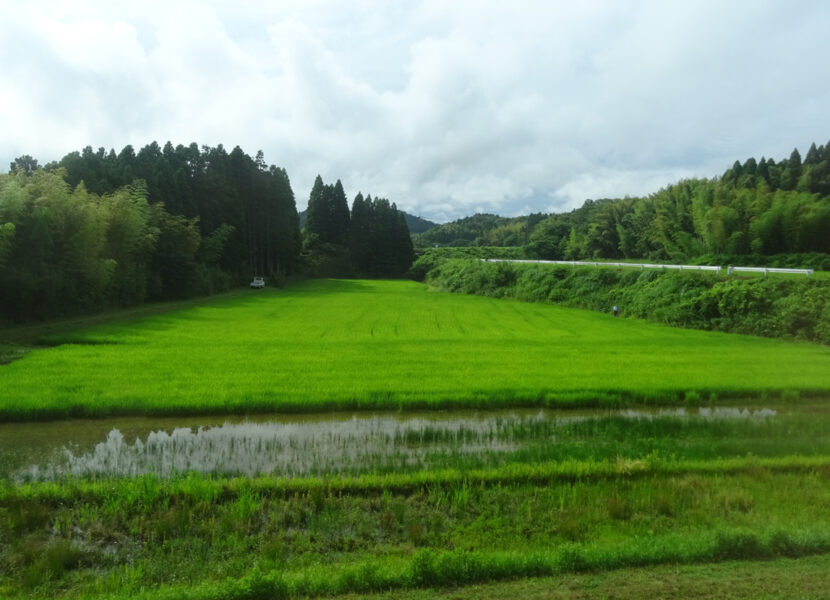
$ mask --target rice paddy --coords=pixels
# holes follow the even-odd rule
[[[741,598],[758,597],[778,588],[760,575],[778,569],[801,577],[781,577],[783,595],[818,598],[830,545],[830,349],[814,345],[676,329],[583,311],[434,292],[411,282],[313,281],[282,290],[231,296],[165,313],[42,336],[43,345],[0,369],[0,598],[302,598],[382,594],[386,597],[584,597],[588,588],[657,595],[656,582],[676,578],[675,597],[698,596],[703,580],[732,587],[739,571]]]
[[[619,405],[631,402],[692,403],[751,397],[816,397],[830,389],[830,348],[743,336],[677,329],[585,311],[434,292],[412,281],[312,281],[283,291],[266,291],[129,322],[46,336],[40,341],[54,346],[37,350],[0,368],[0,420],[26,420],[87,416],[329,411],[363,409],[495,408],[508,406]]]

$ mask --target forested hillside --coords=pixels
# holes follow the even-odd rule
[[[738,161],[719,178],[683,180],[646,197],[588,200],[579,208],[567,213],[548,215],[533,215],[508,219],[491,215],[477,215],[440,226],[416,238],[420,246],[445,245],[526,246],[528,256],[548,259],[623,258],[681,262],[707,256],[725,263],[732,257],[744,257],[750,262],[758,257],[788,253],[830,253],[830,145],[811,145],[803,160],[796,148],[786,160],[748,158],[743,164]]]
[[[777,163],[771,159],[748,159],[742,164],[738,161],[718,179],[687,179],[645,198],[587,201],[582,208],[567,214],[551,216],[540,223],[531,236],[530,248],[537,256],[549,258],[645,258],[657,260],[686,260],[703,255],[770,255],[783,253],[830,252],[830,149],[812,144],[803,162],[797,148],[788,158]]]
[[[423,233],[439,225],[438,224],[427,219],[401,211],[404,215],[407,226],[411,234],[416,234]]]
[[[415,243],[418,247],[431,247],[435,245],[460,247],[477,245],[482,246],[522,246],[528,242],[525,223],[528,217],[507,218],[491,214],[477,214],[437,226],[419,235],[413,236]]]

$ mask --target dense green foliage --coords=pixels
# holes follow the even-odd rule
[[[304,230],[307,238],[312,238],[314,244],[333,244],[345,245],[348,241],[350,220],[348,203],[340,179],[334,185],[324,185],[322,178],[318,175],[315,180],[309,199],[306,220]]]
[[[389,274],[398,274],[406,272],[413,262],[413,245],[403,213],[397,210],[396,206],[385,199],[368,196],[364,199],[359,192],[353,202],[351,214],[351,224],[349,234],[349,249],[352,262],[357,272],[380,275]]]
[[[526,246],[528,257],[571,260],[596,258],[683,262],[699,259],[715,264],[769,264],[763,256],[798,253],[818,253],[811,263],[797,266],[826,268],[830,261],[830,146],[812,145],[803,161],[797,149],[781,161],[749,158],[742,164],[738,161],[719,178],[683,180],[646,197],[587,200],[583,206],[568,213],[507,218],[490,215],[477,215],[442,225],[415,238],[418,246],[450,245]]]
[[[540,258],[559,259],[598,258],[632,258],[680,262],[708,254],[755,255],[814,252],[830,254],[830,238],[825,233],[830,229],[830,197],[805,190],[772,189],[765,181],[734,181],[724,178],[718,180],[688,180],[669,186],[646,198],[588,201],[581,208],[569,213],[549,217],[537,226],[530,238],[529,251]]]
[[[229,154],[222,145],[200,148],[194,143],[187,146],[166,143],[163,148],[154,142],[136,152],[128,145],[119,154],[99,148],[95,153],[91,147],[64,156],[56,165],[65,169],[67,182],[73,187],[82,182],[93,193],[107,194],[140,178],[146,182],[150,204],[162,203],[170,214],[199,219],[199,227],[203,236],[208,236],[218,228],[229,225],[234,230],[222,261],[225,269],[249,277],[252,272],[267,275],[289,272],[296,268],[299,239],[294,195],[285,169],[266,164],[261,150],[253,159],[237,146]]]
[[[468,259],[443,259],[428,252],[415,263],[413,271],[426,273],[427,282],[441,290],[537,302],[554,302],[561,305],[608,312],[613,305],[619,306],[622,315],[655,321],[675,326],[785,338],[794,338],[830,344],[830,280],[823,277],[739,277],[692,271],[672,271],[561,266],[540,264],[494,263]]]
[[[404,214],[386,199],[357,194],[349,211],[342,185],[339,180],[333,185],[326,185],[318,174],[310,196],[307,215],[304,227],[304,245],[313,274],[332,276],[356,273],[364,275],[399,275],[406,272],[414,259],[412,242]]]
[[[119,154],[90,151],[69,154],[58,164],[39,170],[35,161],[17,159],[9,175],[0,175],[0,315],[7,319],[42,318],[163,299],[210,293],[241,283],[255,273],[279,278],[297,269],[300,238],[293,192],[284,169],[266,166],[260,153],[254,161],[237,147],[229,154],[222,148],[173,147],[167,143],[162,151],[154,142],[135,155],[129,146]]]
[[[301,231],[292,189],[285,169],[266,165],[261,151],[253,159],[236,146],[229,154],[220,144],[217,148],[165,144],[163,148],[154,142],[137,151],[128,145],[119,153],[86,147],[42,168],[31,156],[21,156],[10,164],[10,174],[0,176],[0,320],[20,321],[96,311],[109,307],[213,293],[247,282],[252,275],[263,275],[272,283],[302,270],[313,275],[398,275],[407,271],[414,257],[404,214],[386,199],[357,196],[357,214],[351,216],[342,184],[324,185],[319,175],[311,191],[304,238],[305,254],[301,262]]]
[[[830,388],[830,355],[824,347],[711,332],[691,331],[561,307],[434,292],[414,281],[316,280],[275,291],[233,297],[198,307],[135,321],[52,335],[42,341],[58,347],[32,351],[21,359],[0,367],[0,417],[11,420],[116,414],[184,414],[280,411],[302,412],[337,409],[532,406],[567,404],[599,405],[641,401],[674,403],[685,396],[707,400],[712,393],[722,398],[760,394],[820,394]]]
[[[421,247],[444,246],[456,247],[471,246],[523,246],[529,242],[529,235],[535,225],[545,217],[541,214],[533,214],[527,217],[506,218],[490,214],[477,214],[431,228],[422,234],[413,236],[416,246]]]

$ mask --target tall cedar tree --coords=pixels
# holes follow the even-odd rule
[[[325,187],[321,176],[318,174],[314,182],[309,198],[306,216],[305,227],[306,238],[310,240],[317,239],[315,240],[322,241],[326,238],[328,230],[327,223],[327,211],[324,194]]]

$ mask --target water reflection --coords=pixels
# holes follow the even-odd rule
[[[718,407],[689,410],[683,408],[648,411],[629,410],[575,413],[544,411],[533,413],[479,413],[471,415],[432,414],[428,417],[398,416],[356,416],[346,420],[342,418],[288,422],[227,422],[218,426],[176,427],[169,433],[165,430],[153,430],[130,441],[115,427],[91,451],[64,446],[54,451],[47,459],[15,471],[12,478],[17,481],[57,479],[69,476],[133,476],[152,472],[164,476],[191,471],[220,474],[302,476],[322,473],[399,470],[403,468],[427,468],[445,464],[448,456],[481,455],[502,455],[525,443],[556,443],[556,429],[576,421],[616,418],[642,420],[667,419],[766,419],[777,414],[774,410]]]

